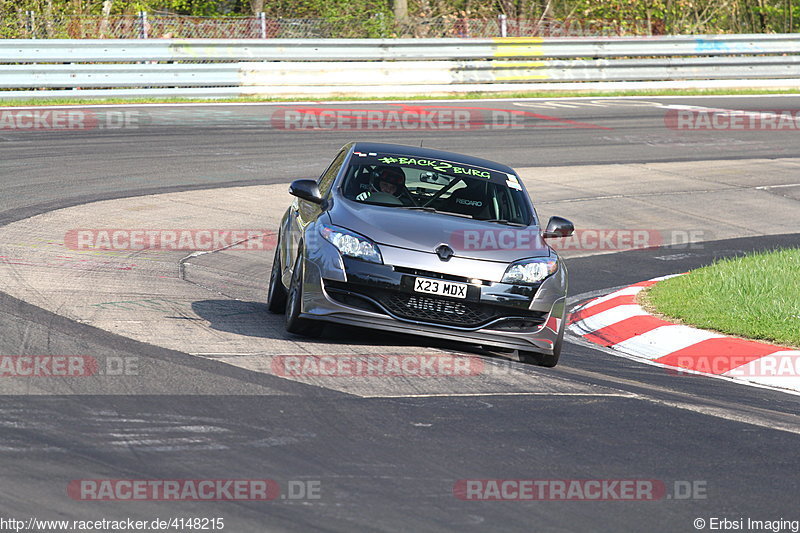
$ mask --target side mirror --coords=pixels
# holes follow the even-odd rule
[[[296,180],[290,184],[289,190],[290,194],[304,200],[317,204],[321,204],[325,201],[321,196],[316,180],[306,179],[299,179],[301,180]]]
[[[574,227],[573,223],[563,217],[554,216],[551,217],[545,230],[542,234],[542,238],[551,238],[568,237],[572,235],[574,231]]]

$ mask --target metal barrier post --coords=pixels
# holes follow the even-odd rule
[[[147,12],[143,11],[139,11],[139,26],[140,24],[139,33],[139,38],[144,39],[148,39],[148,29]]]
[[[33,10],[29,10],[25,13],[27,14],[27,19],[28,31],[30,38],[34,39],[36,38],[35,25],[35,13]]]
[[[266,16],[265,12],[260,12],[259,14],[261,38],[264,39],[268,38],[267,37],[266,30]]]
[[[507,37],[507,16],[504,14],[499,14],[498,17],[499,20],[500,34],[501,37]]]

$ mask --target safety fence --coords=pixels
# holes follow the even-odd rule
[[[0,26],[0,38],[52,39],[57,38],[84,39],[212,38],[216,39],[277,38],[307,39],[312,38],[485,38],[510,36],[545,37],[597,37],[663,34],[665,29],[663,20],[626,19],[622,18],[610,19],[572,16],[564,19],[546,18],[514,18],[501,14],[494,17],[478,18],[454,15],[430,16],[412,16],[400,21],[383,12],[324,18],[273,17],[263,11],[254,16],[205,17],[143,12],[136,14],[103,16],[77,15],[19,10],[15,16],[7,17]]]
[[[547,89],[615,89],[638,86],[800,87],[800,34],[774,34],[770,35],[681,36],[635,38],[364,39],[132,40],[0,40],[0,98],[139,96],[290,96],[422,94],[524,91]]]

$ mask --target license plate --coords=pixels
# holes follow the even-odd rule
[[[415,278],[414,287],[415,292],[460,298],[464,299],[467,295],[467,289],[468,285],[464,283],[457,283],[440,280],[424,278]]]

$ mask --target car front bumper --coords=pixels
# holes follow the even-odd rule
[[[376,264],[341,257],[333,247],[326,243],[305,254],[305,261],[301,317],[396,332],[421,335],[462,342],[551,354],[566,313],[566,296],[567,274],[563,262],[557,272],[537,286],[510,285],[488,280],[478,280],[414,268],[411,264],[401,265]],[[469,283],[466,300],[434,296],[413,292],[413,277],[433,278]]]

